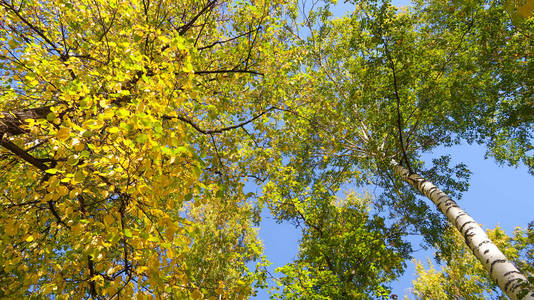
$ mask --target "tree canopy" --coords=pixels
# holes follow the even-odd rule
[[[465,141],[481,143],[498,162],[534,168],[532,125],[534,115],[532,41],[534,21],[527,4],[511,1],[415,1],[412,7],[399,10],[388,1],[350,1],[356,9],[341,18],[332,18],[332,3],[258,0],[167,0],[68,1],[0,0],[0,183],[2,190],[0,197],[0,296],[93,299],[133,297],[180,298],[247,298],[267,284],[266,260],[256,229],[262,208],[268,207],[278,221],[290,221],[303,230],[298,259],[284,267],[273,297],[335,299],[389,296],[388,284],[402,273],[412,250],[406,234],[415,232],[449,259],[453,270],[459,241],[452,247],[447,221],[393,172],[392,161],[426,177],[452,196],[460,196],[468,187],[469,171],[465,165],[449,166],[450,157],[444,156],[425,166],[420,155],[436,147]],[[338,196],[347,182],[357,187],[372,185],[380,190],[376,197],[354,193]],[[532,238],[517,234],[518,249],[531,248]],[[251,194],[247,185],[256,185],[261,192]],[[516,260],[530,276],[533,269]]]
[[[232,295],[244,298],[250,295],[252,282],[261,282],[261,273],[247,268],[245,262],[261,256],[261,245],[252,226],[253,206],[243,191],[243,180],[266,162],[267,149],[255,147],[267,115],[275,103],[273,95],[285,66],[273,53],[284,54],[279,18],[282,4],[271,1],[248,3],[237,1],[52,1],[1,1],[1,88],[2,202],[0,291],[4,295],[56,295],[99,298],[148,294],[166,297]]]

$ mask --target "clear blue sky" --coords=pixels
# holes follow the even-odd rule
[[[529,175],[525,167],[515,168],[504,166],[498,166],[493,159],[484,159],[485,148],[482,146],[465,144],[449,148],[441,148],[424,156],[425,161],[430,162],[432,158],[446,154],[450,154],[452,158],[451,165],[461,162],[465,162],[472,172],[469,190],[457,204],[465,210],[478,222],[486,228],[493,228],[498,224],[510,235],[516,226],[526,227],[529,222],[534,220],[534,198],[531,191],[534,186],[534,177]],[[267,210],[262,213],[262,220],[259,231],[260,238],[263,242],[266,258],[273,263],[268,269],[276,277],[281,275],[274,272],[276,268],[291,262],[296,258],[300,236],[300,230],[288,223],[276,224]],[[410,292],[411,281],[415,279],[415,268],[410,261],[404,276],[392,284],[393,292],[403,299],[405,295],[410,299],[414,299]],[[351,5],[340,2],[335,9],[335,16],[340,16],[351,9]],[[433,251],[420,251],[414,254],[415,259],[424,261],[428,258],[432,258]],[[254,299],[269,299],[267,291],[261,291]],[[410,5],[408,0],[397,0],[392,3],[397,6]],[[414,250],[417,246],[418,240],[414,238]]]

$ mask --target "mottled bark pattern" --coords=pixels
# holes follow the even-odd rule
[[[403,180],[407,182],[434,202],[441,212],[443,212],[451,223],[453,223],[464,237],[468,246],[489,273],[492,278],[496,280],[499,286],[504,293],[512,299],[519,299],[520,295],[524,294],[522,287],[527,283],[527,279],[504,255],[493,242],[489,239],[484,230],[480,227],[478,223],[463,210],[446,194],[433,184],[416,174],[410,174],[409,170],[401,166],[397,162],[392,162],[395,171]],[[527,295],[520,299],[534,299],[534,291],[530,290]]]

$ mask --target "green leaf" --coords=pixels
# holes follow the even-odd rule
[[[46,173],[50,174],[54,174],[58,173],[59,169],[58,171],[56,168],[53,168],[45,170]]]
[[[129,238],[133,237],[132,232],[127,228],[125,229],[124,230],[124,236],[129,237]]]

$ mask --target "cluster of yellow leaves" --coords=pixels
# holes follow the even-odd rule
[[[251,293],[255,274],[248,272],[245,262],[259,257],[261,249],[251,224],[252,208],[246,201],[241,180],[244,165],[234,163],[244,157],[251,159],[251,154],[238,145],[244,134],[218,132],[218,136],[201,131],[231,126],[236,119],[249,116],[268,107],[256,89],[262,79],[248,69],[277,75],[277,58],[263,54],[267,50],[275,53],[272,37],[277,34],[276,3],[261,0],[252,5],[238,1],[157,1],[27,1],[21,3],[1,0],[0,13],[5,17],[0,25],[0,56],[5,75],[1,80],[0,109],[6,112],[49,107],[47,115],[25,118],[19,126],[23,133],[8,138],[28,156],[2,150],[5,171],[0,176],[3,193],[0,232],[0,295],[53,294],[68,298],[134,296],[141,300],[151,296],[205,298],[217,296],[245,298]]]

